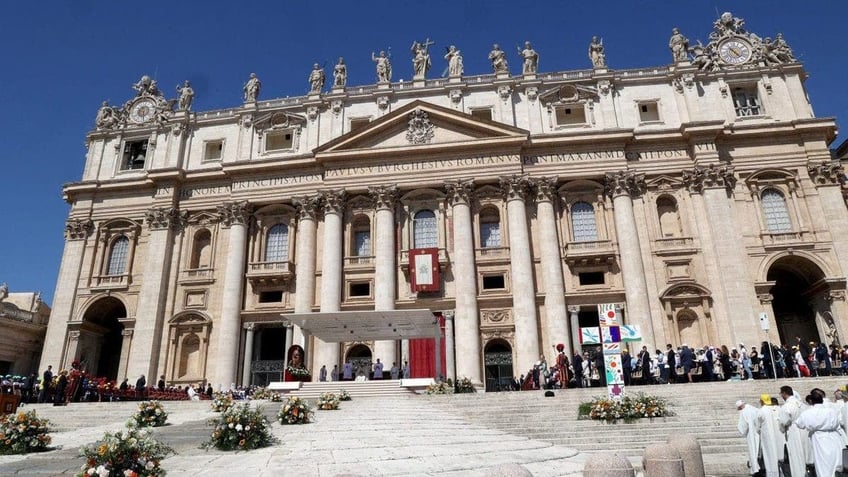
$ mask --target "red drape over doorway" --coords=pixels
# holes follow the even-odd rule
[[[413,378],[419,378],[436,377],[435,364],[435,338],[409,339],[409,352],[410,376]],[[441,350],[441,366],[440,375],[446,376],[445,320],[441,313],[438,312],[433,315],[439,320],[441,340],[440,338]]]

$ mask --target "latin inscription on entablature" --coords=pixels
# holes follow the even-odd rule
[[[523,164],[529,166],[544,164],[598,160],[612,160],[625,158],[625,152],[622,150],[606,150],[602,151],[591,151],[553,154],[533,156],[523,156]]]
[[[627,150],[624,157],[629,161],[643,160],[641,161],[654,160],[687,159],[689,158],[689,152],[687,148],[670,148],[666,149],[640,150]]]
[[[372,175],[403,173],[437,170],[452,170],[485,166],[493,166],[517,163],[519,158],[513,155],[495,155],[491,156],[485,156],[428,161],[405,161],[389,162],[365,166],[340,167],[327,169],[325,173],[327,178],[342,177],[356,177],[366,175]]]
[[[291,175],[268,177],[256,179],[248,179],[235,181],[231,184],[213,185],[200,185],[183,188],[180,193],[180,198],[185,199],[195,197],[199,197],[219,195],[227,195],[234,191],[248,190],[270,188],[291,185],[314,183],[320,183],[322,180],[322,174],[311,174]]]

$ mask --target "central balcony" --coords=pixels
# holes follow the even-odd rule
[[[248,264],[248,269],[246,277],[253,287],[277,287],[289,283],[292,279],[294,275],[294,267],[292,263],[288,261],[273,261],[269,262],[252,262]]]
[[[617,254],[617,250],[615,244],[609,240],[601,240],[597,241],[591,241],[569,242],[564,248],[563,254],[569,266],[588,266],[606,264],[610,264],[615,261]]]

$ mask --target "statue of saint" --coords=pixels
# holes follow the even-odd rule
[[[422,43],[414,41],[411,47],[411,51],[413,55],[413,79],[425,79],[426,75],[431,65],[429,50],[429,46],[433,44],[429,39]]]
[[[312,70],[308,76],[308,80],[310,84],[310,94],[320,94],[325,82],[325,73],[323,68],[317,63],[315,63]]]
[[[347,77],[347,73],[346,66],[344,62],[344,58],[340,57],[337,64],[335,66],[333,72],[333,87],[342,87],[346,86]]]
[[[178,106],[180,110],[190,110],[193,100],[195,94],[188,80],[186,80],[182,86],[177,86],[176,90],[180,96],[179,95],[179,99]]]
[[[257,101],[261,87],[261,82],[258,78],[255,73],[251,73],[248,81],[243,88],[244,92],[244,98],[245,102],[253,102]]]
[[[679,32],[678,28],[673,28],[669,43],[669,47],[671,51],[674,63],[687,61],[688,59],[689,40]]]
[[[784,39],[782,33],[778,33],[775,38],[773,46],[773,50],[775,54],[780,61],[784,63],[791,63],[796,61],[792,50]]]
[[[391,75],[392,71],[390,59],[387,55],[385,51],[380,51],[379,56],[375,56],[374,52],[372,52],[372,59],[376,64],[377,83],[391,82]]]
[[[519,49],[519,54],[523,59],[522,72],[524,75],[537,73],[538,65],[539,55],[532,47],[530,41],[525,41],[524,49]]]
[[[448,72],[449,76],[453,77],[462,75],[464,71],[463,66],[463,61],[460,50],[459,50],[452,44],[448,49],[447,53],[444,57],[448,62]]]
[[[597,36],[593,36],[588,51],[588,55],[592,62],[593,68],[605,68],[606,66],[604,48],[602,40],[599,40]]]
[[[111,129],[115,127],[119,121],[119,118],[114,108],[108,105],[108,101],[103,101],[101,106],[98,111],[95,121],[96,128],[101,129]]]
[[[488,58],[491,62],[493,70],[496,74],[501,73],[509,73],[508,65],[505,52],[501,50],[498,44],[494,44],[493,48],[489,54]]]

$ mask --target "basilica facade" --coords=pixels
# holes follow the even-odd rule
[[[521,73],[510,74],[503,51],[492,48],[492,74],[465,75],[459,49],[450,49],[450,76],[427,80],[428,42],[415,43],[415,80],[392,82],[389,58],[374,55],[378,83],[359,87],[346,85],[346,65],[340,60],[327,84],[318,64],[309,76],[311,93],[301,97],[263,99],[256,74],[245,85],[245,103],[226,110],[192,111],[193,92],[187,81],[178,100],[167,101],[148,76],[134,85],[135,96],[121,106],[103,104],[90,134],[82,179],[63,188],[71,209],[66,225],[66,241],[41,366],[66,367],[77,358],[93,373],[113,378],[165,375],[169,383],[261,383],[278,380],[288,343],[304,345],[312,371],[350,361],[396,363],[411,359],[408,340],[327,342],[303,332],[285,317],[296,314],[427,309],[444,319],[445,373],[496,389],[500,381],[525,372],[544,354],[550,362],[558,342],[571,354],[581,348],[580,328],[598,326],[598,305],[615,304],[624,324],[636,325],[648,349],[686,343],[692,346],[806,340],[833,342],[848,337],[848,308],[845,301],[848,223],[841,165],[828,152],[837,130],[833,118],[816,118],[803,86],[807,75],[779,34],[774,41],[745,30],[741,20],[727,13],[715,21],[708,45],[693,45],[677,30],[669,40],[670,64],[622,71],[610,67],[602,43],[591,41],[586,70],[537,72],[538,55],[528,41],[521,53]]]

